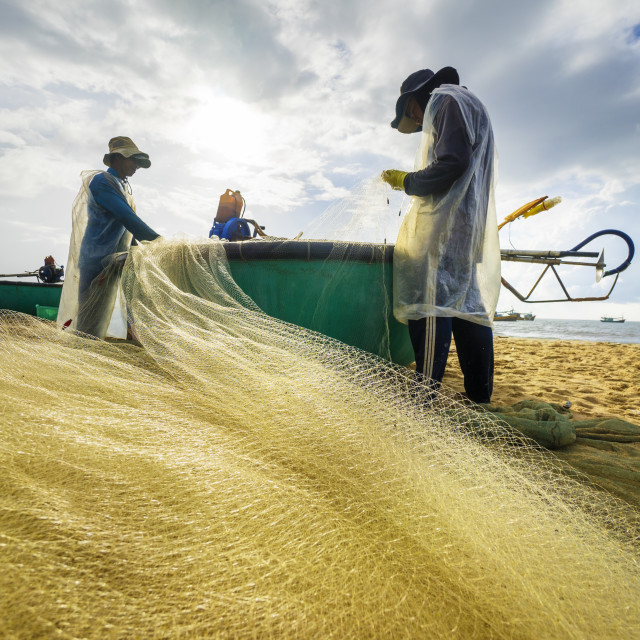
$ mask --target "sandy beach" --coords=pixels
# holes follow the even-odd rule
[[[521,400],[530,399],[563,404],[567,401],[571,401],[571,412],[576,420],[600,417],[614,417],[640,425],[640,345],[598,342],[528,339],[505,337],[494,337],[495,371],[493,403],[499,405],[511,405]],[[453,346],[443,383],[460,393],[463,389],[462,378]]]

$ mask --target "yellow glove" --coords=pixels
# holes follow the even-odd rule
[[[384,170],[381,175],[381,179],[386,182],[395,190],[404,190],[404,180],[408,172],[397,170]]]

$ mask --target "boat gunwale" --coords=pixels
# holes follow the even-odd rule
[[[63,282],[54,283],[34,282],[21,281],[17,280],[13,281],[7,280],[0,280],[0,285],[7,286],[18,286],[37,287],[56,288],[60,288],[63,286]]]
[[[314,261],[325,260],[340,262],[348,261],[372,264],[377,263],[393,263],[394,245],[390,244],[338,241],[318,241],[286,240],[276,241],[259,240],[249,241],[222,243],[228,259],[245,261],[260,260],[293,260]]]

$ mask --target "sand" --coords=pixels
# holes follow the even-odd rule
[[[494,393],[491,402],[500,405],[511,405],[523,399],[532,399],[563,404],[567,401],[572,402],[571,411],[576,419],[585,419],[598,417],[615,417],[640,425],[640,344],[623,344],[595,342],[494,337],[495,359]],[[457,361],[454,344],[443,383],[457,391],[463,392],[462,376]]]
[[[511,406],[522,400],[535,400],[551,403],[571,402],[570,413],[576,427],[577,439],[574,444],[554,452],[556,456],[587,475],[591,481],[635,507],[640,509],[640,345],[579,341],[527,339],[495,336],[495,373],[492,405]],[[464,391],[454,344],[443,383],[457,391]],[[598,425],[593,425],[593,419],[601,419]]]

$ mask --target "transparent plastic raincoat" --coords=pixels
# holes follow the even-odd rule
[[[452,316],[491,327],[500,289],[500,255],[495,208],[493,176],[495,150],[490,120],[482,103],[469,91],[456,85],[443,85],[433,92],[424,117],[422,138],[416,156],[415,170],[423,169],[434,161],[435,136],[434,119],[447,95],[453,97],[460,108],[472,149],[471,161],[465,173],[456,180],[448,191],[423,197],[414,197],[409,210],[402,223],[394,253],[394,314],[401,323],[431,316]]]
[[[124,299],[119,293],[120,285],[119,270],[114,263],[122,252],[128,251],[133,236],[120,223],[108,215],[96,202],[88,186],[96,175],[102,173],[109,182],[135,212],[135,205],[132,197],[116,177],[105,171],[84,171],[82,175],[82,186],[73,204],[71,240],[57,322],[59,327],[77,330],[102,338],[106,336],[125,338],[127,333],[126,310]]]

